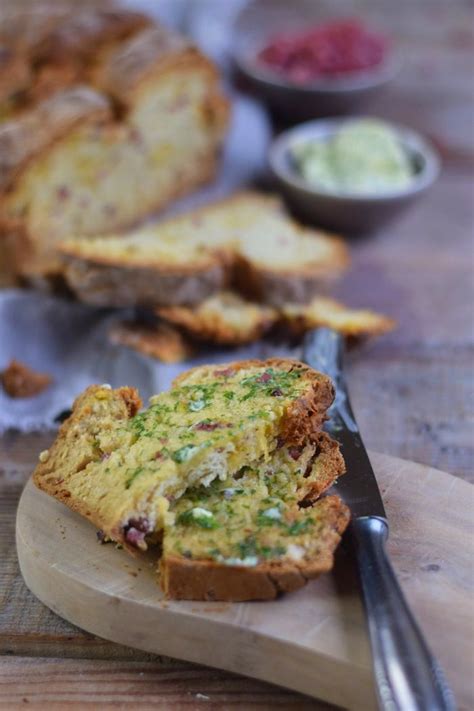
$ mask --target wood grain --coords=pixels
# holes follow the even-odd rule
[[[360,598],[352,572],[349,554],[341,550],[334,574],[323,576],[298,592],[270,602],[234,604],[164,601],[155,580],[156,557],[149,555],[134,558],[112,546],[98,546],[91,524],[39,490],[30,481],[24,490],[18,511],[16,537],[20,566],[27,585],[49,608],[92,633],[148,651],[199,662],[277,683],[351,709],[375,709],[371,659]],[[474,553],[470,501],[473,489],[469,484],[436,470],[374,453],[372,457],[391,525],[391,548],[394,565],[413,609],[452,683],[460,707],[470,708],[474,700],[468,680],[471,638],[474,634],[471,603],[473,587],[469,564]],[[458,546],[461,539],[467,540],[466,546]]]
[[[112,661],[61,659],[43,659],[19,657],[4,660],[0,667],[0,693],[3,704],[10,709],[28,708],[27,704],[48,709],[76,709],[80,708],[105,709],[148,708],[168,710],[172,709],[191,711],[215,708],[249,711],[275,708],[320,711],[331,711],[334,707],[260,682],[201,667],[182,664],[164,666],[158,662]]]

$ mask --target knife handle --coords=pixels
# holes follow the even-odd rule
[[[454,699],[441,670],[428,648],[407,604],[387,555],[385,546],[388,535],[388,524],[384,519],[372,516],[358,518],[351,524],[352,542],[354,547],[373,653],[376,684],[379,704],[384,711],[451,711],[455,709]]]

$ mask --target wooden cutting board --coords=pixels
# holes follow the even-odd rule
[[[370,653],[361,604],[349,554],[341,547],[334,572],[308,584],[306,588],[272,602],[234,604],[164,601],[154,579],[154,559],[150,553],[136,559],[111,544],[99,546],[93,526],[39,490],[29,481],[22,495],[18,509],[16,537],[20,566],[26,584],[41,601],[59,615],[93,634],[136,648],[217,667],[276,683],[351,709],[375,709]],[[460,708],[472,709],[473,612],[472,577],[473,550],[472,541],[473,486],[446,473],[403,460],[373,453],[371,457],[378,478],[391,526],[390,554],[403,588],[431,646],[443,666],[454,691]]]

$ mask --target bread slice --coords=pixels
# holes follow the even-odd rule
[[[37,485],[89,519],[110,538],[131,549],[146,549],[148,541],[172,519],[169,509],[171,502],[183,494],[188,487],[233,475],[246,465],[269,460],[273,451],[282,446],[300,447],[312,441],[321,427],[334,394],[330,379],[297,361],[272,359],[266,361],[251,361],[194,368],[176,379],[171,390],[151,398],[149,409],[139,414],[140,400],[135,390],[128,388],[114,390],[105,386],[91,386],[75,402],[71,417],[63,424],[51,449],[41,455],[33,478]]]
[[[333,329],[348,337],[364,337],[380,335],[395,328],[395,321],[374,311],[363,309],[353,309],[333,299],[318,296],[307,304],[287,303],[275,308],[247,300],[233,292],[220,292],[195,307],[162,307],[154,310],[160,317],[181,328],[190,336],[207,342],[234,345],[251,342],[259,338],[277,324],[298,336],[316,327],[325,326]]]
[[[246,467],[235,475],[222,480],[216,480],[209,486],[189,490],[172,508],[175,517],[174,522],[165,528],[160,566],[160,582],[167,597],[177,599],[241,601],[271,599],[278,595],[301,587],[310,579],[332,568],[334,551],[349,520],[348,509],[337,496],[331,496],[313,503],[316,497],[328,488],[345,469],[337,444],[322,432],[317,442],[297,450],[284,447],[274,452],[270,460],[251,468]]]
[[[109,332],[109,339],[113,344],[125,346],[142,354],[165,363],[175,363],[183,361],[192,356],[194,352],[193,347],[181,332],[172,326],[162,322],[155,323],[143,322],[120,322],[112,326]]]
[[[278,312],[272,307],[250,302],[244,299],[236,293],[229,291],[224,291],[216,294],[203,301],[194,308],[179,306],[163,307],[156,309],[156,314],[171,323],[184,329],[187,334],[198,340],[225,345],[238,345],[247,343],[257,340],[272,327],[278,318]]]
[[[56,274],[62,268],[56,254],[56,242],[71,235],[85,236],[129,228],[149,214],[211,179],[214,174],[228,121],[228,105],[219,88],[219,77],[216,67],[182,37],[155,26],[117,40],[88,62],[87,88],[66,87],[17,114],[0,127],[0,227],[8,246],[12,268],[24,275]],[[83,38],[78,45],[91,44]]]
[[[287,216],[280,200],[254,192],[242,192],[208,206],[129,234],[125,237],[98,237],[87,241],[75,239],[63,242],[59,248],[66,261],[65,275],[69,284],[81,300],[96,304],[129,305],[133,302],[150,306],[173,306],[202,301],[210,292],[209,282],[206,286],[207,295],[199,289],[201,261],[206,257],[221,263],[221,284],[232,278],[244,294],[258,298],[270,305],[307,299],[325,284],[338,276],[348,266],[348,252],[342,241],[315,230],[304,229]],[[175,286],[162,280],[172,267],[176,267],[173,273],[177,280]],[[214,279],[214,291],[218,291],[219,283]],[[197,261],[196,254],[202,255]]]
[[[326,327],[331,328],[349,337],[363,337],[381,335],[394,329],[396,325],[395,321],[374,311],[365,309],[352,309],[333,299],[322,297],[316,297],[309,303],[304,305],[291,303],[284,304],[281,308],[281,313],[284,321],[294,333],[300,334],[317,327]]]
[[[167,236],[160,240],[155,240],[153,228],[145,227],[126,237],[100,237],[64,243],[61,248],[65,277],[69,286],[83,302],[101,306],[147,306],[159,304],[192,304],[201,302],[226,285],[228,274],[226,263],[218,252],[199,243],[190,243],[179,248],[175,241]]]

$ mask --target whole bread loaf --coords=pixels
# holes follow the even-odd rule
[[[155,25],[143,16],[105,6],[80,10],[39,8],[35,11],[19,10],[6,14],[0,42],[6,49],[4,62],[19,65],[7,73],[18,76],[16,90],[14,80],[3,82],[3,113],[7,120],[0,126],[0,239],[11,269],[31,278],[57,273],[60,268],[55,248],[58,241],[73,234],[83,236],[126,228],[213,177],[228,121],[228,103],[220,91],[218,73],[214,65],[183,37]]]

